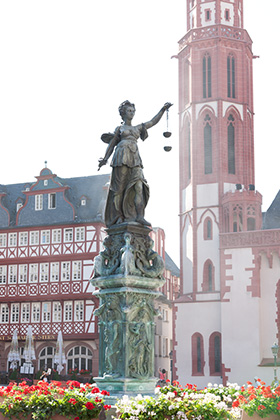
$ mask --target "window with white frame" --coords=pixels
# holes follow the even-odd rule
[[[84,319],[84,301],[76,301],[74,302],[75,308],[75,313],[74,315],[75,319],[73,320],[78,321],[83,321]]]
[[[64,231],[64,242],[72,242],[73,240],[73,228],[65,228]]]
[[[70,269],[71,265],[70,262],[62,262],[61,265],[61,278],[64,282],[66,280],[70,280]]]
[[[30,321],[30,303],[22,303],[21,306],[21,322],[24,323],[29,323]]]
[[[4,234],[0,234],[0,245],[1,249],[2,247],[6,247],[7,245],[7,235],[5,232]]]
[[[9,233],[9,245],[10,247],[15,246],[17,246],[17,234],[16,232],[13,232]]]
[[[51,281],[53,281],[54,282],[59,280],[59,262],[54,262],[52,263],[51,264],[51,277],[50,275]]]
[[[38,282],[38,265],[37,263],[35,264],[30,264],[29,267],[29,282],[32,283]]]
[[[85,227],[78,227],[76,228],[75,229],[75,241],[77,242],[86,240],[85,239]]]
[[[38,302],[34,303],[32,303],[32,322],[37,323],[35,322],[40,322],[40,303]]]
[[[92,351],[88,348],[84,346],[76,346],[71,349],[70,350],[67,355],[67,370],[78,369],[78,371],[83,370],[87,370],[92,373],[92,359],[93,355]]]
[[[49,193],[48,196],[48,209],[55,209],[56,207],[56,193]]]
[[[8,323],[9,321],[9,309],[8,304],[1,304],[0,307],[0,311],[1,323]]]
[[[49,278],[49,264],[47,263],[41,263],[40,266],[40,282],[47,282]]]
[[[30,245],[38,245],[39,243],[39,231],[34,231],[30,232]]]
[[[19,265],[19,283],[27,283],[27,264],[21,264],[23,265]]]
[[[72,301],[68,301],[64,302],[64,321],[67,322],[72,321],[72,307],[73,309]]]
[[[0,265],[0,284],[5,284],[7,280],[7,267],[6,265],[2,265],[1,267]]]
[[[53,322],[60,322],[62,321],[62,317],[61,316],[62,312],[61,303],[59,302],[53,302]]]
[[[11,306],[11,323],[18,323],[19,321],[19,303],[12,303]]]
[[[82,265],[81,261],[73,261],[73,271],[72,276],[73,280],[81,280],[81,271]]]
[[[43,194],[39,194],[35,195],[35,210],[38,211],[43,210]]]
[[[20,232],[19,235],[19,245],[22,246],[27,246],[28,244],[28,232]]]
[[[42,322],[50,322],[51,320],[51,302],[43,302],[42,305]]]
[[[41,244],[49,244],[50,242],[50,230],[42,230],[41,233]]]
[[[61,229],[53,229],[52,232],[52,243],[61,243]]]
[[[17,265],[10,265],[9,268],[9,284],[15,284],[17,281]]]

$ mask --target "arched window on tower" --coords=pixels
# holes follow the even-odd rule
[[[214,277],[215,273],[214,266],[211,260],[208,259],[205,263],[203,269],[203,276],[202,291],[205,292],[212,292],[215,290]]]
[[[234,123],[235,121],[231,113],[228,118],[228,173],[231,174],[235,174],[235,127]]]
[[[235,84],[235,67],[236,69],[235,58],[231,55],[230,54],[227,58],[227,94],[229,98],[235,98],[236,93]]]
[[[216,332],[212,333],[209,339],[209,359],[210,375],[213,376],[219,376],[222,374],[222,370],[221,349],[221,335],[219,332]]]
[[[212,65],[211,61],[211,57],[209,54],[205,54],[203,58],[203,98],[210,98],[212,95],[212,74],[211,69]]]
[[[248,231],[252,231],[256,229],[256,213],[255,208],[253,205],[249,205],[247,208],[247,229]]]
[[[243,231],[243,213],[242,208],[241,206],[237,204],[233,209],[233,232],[239,232]]]
[[[213,226],[212,221],[210,217],[207,217],[204,222],[204,240],[212,240],[213,238]]]
[[[208,114],[207,114],[204,120],[204,173],[207,174],[211,174],[212,172],[212,132],[211,119]]]
[[[192,344],[192,375],[195,376],[204,376],[204,367],[205,363],[204,356],[204,347],[203,338],[201,334],[200,333],[196,333],[192,335],[192,340],[191,338]]]

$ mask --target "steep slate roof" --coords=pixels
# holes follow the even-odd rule
[[[280,191],[279,191],[276,196],[272,203],[268,209],[263,215],[263,229],[279,229],[280,227]]]
[[[70,202],[74,209],[76,222],[99,222],[103,221],[103,212],[105,204],[108,185],[109,185],[110,175],[107,174],[103,175],[97,175],[84,177],[68,178],[62,178],[54,176],[53,180],[57,183],[57,187],[69,187],[65,192],[65,198]],[[24,205],[27,199],[25,192],[33,189],[34,192],[37,188],[38,181],[31,183],[24,183],[5,185],[0,184],[0,195],[3,195],[0,208],[5,209],[9,212],[10,218],[9,227],[16,226],[17,209],[17,204],[20,200]],[[56,224],[55,213],[49,212],[50,217],[45,219],[44,225]],[[47,168],[42,170],[38,179],[42,176],[52,175],[52,172]],[[1,222],[0,217],[0,229],[8,227],[6,223]],[[86,206],[81,205],[81,198],[86,199]],[[43,223],[36,222],[36,217],[34,217],[34,225],[39,225]],[[64,221],[73,223],[73,218]],[[45,192],[48,193],[48,187],[44,187]],[[20,227],[20,222],[17,226]]]
[[[171,258],[167,252],[165,252],[165,265],[166,269],[170,271],[172,275],[177,276],[175,277],[180,277],[180,271],[176,264],[174,262]]]

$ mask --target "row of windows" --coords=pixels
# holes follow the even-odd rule
[[[10,232],[9,234],[5,233],[0,233],[0,247],[5,247],[7,246],[12,247],[16,246],[39,245],[39,244],[43,245],[52,243],[55,244],[62,243],[62,237],[65,243],[73,242],[74,239],[77,242],[85,240],[85,227],[78,227],[74,228],[70,228],[58,229],[24,232]]]
[[[92,351],[88,348],[84,346],[75,346],[70,349],[66,355],[67,361],[67,372],[73,369],[77,369],[77,371],[83,370],[87,370],[92,373],[92,359],[93,355]],[[48,346],[43,348],[39,354],[38,361],[38,371],[46,370],[49,368],[53,369],[56,367],[54,361],[55,353],[56,349],[52,346]],[[25,360],[23,356],[24,351],[24,347],[20,347],[19,349],[21,356],[21,360],[20,365],[22,366]]]
[[[13,265],[0,265],[0,284],[15,284],[17,283],[26,284],[28,280],[30,284],[39,282],[44,283],[50,281],[55,282],[61,280],[61,281],[80,280],[82,279],[82,261],[67,261],[65,262],[37,263]]]
[[[212,61],[211,57],[208,53],[203,57],[202,70],[202,78],[203,94],[203,98],[212,98]],[[235,58],[230,54],[227,58],[227,94],[228,98],[236,98],[236,62]]]
[[[194,333],[191,340],[192,350],[192,376],[204,376],[205,359],[204,342],[203,336],[199,333]],[[210,375],[215,376],[220,376],[222,373],[221,343],[221,335],[218,331],[211,334],[209,341],[209,352],[208,350],[209,358],[209,365]]]
[[[0,304],[0,322],[5,324],[10,323],[14,324],[19,322],[24,323],[37,323],[41,322],[45,323],[50,322],[59,322],[84,321],[84,301],[65,301],[62,306],[61,302],[44,302],[22,303]]]

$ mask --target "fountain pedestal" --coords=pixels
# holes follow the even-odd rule
[[[164,265],[162,258],[153,250],[153,242],[149,235],[150,229],[137,223],[126,223],[107,229],[108,236],[104,239],[104,250],[95,259],[95,276],[90,282],[99,289],[93,293],[99,298],[100,304],[94,315],[99,316],[99,377],[94,379],[100,388],[109,391],[111,395],[118,397],[125,395],[136,395],[140,393],[153,394],[157,379],[154,375],[154,347],[155,325],[154,319],[158,314],[154,307],[154,301],[162,294],[157,290],[164,285],[165,281],[163,277]]]

